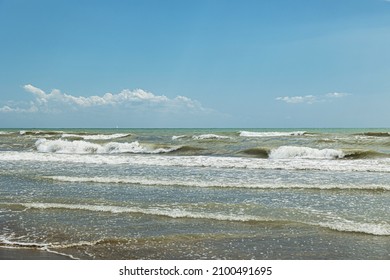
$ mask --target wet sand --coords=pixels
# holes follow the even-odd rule
[[[70,260],[71,258],[64,256],[52,253],[46,251],[30,249],[16,249],[0,248],[0,260]]]

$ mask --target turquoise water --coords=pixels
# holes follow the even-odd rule
[[[27,130],[0,130],[0,247],[21,247],[54,252],[81,259],[390,259],[390,129],[62,129]]]

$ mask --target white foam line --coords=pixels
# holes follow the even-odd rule
[[[169,217],[170,218],[182,218],[205,219],[222,221],[245,222],[292,222],[301,223],[314,226],[319,226],[339,231],[348,232],[358,232],[375,235],[385,236],[390,234],[390,225],[386,224],[377,224],[356,222],[336,217],[324,222],[316,222],[296,220],[272,219],[258,216],[246,215],[240,215],[216,213],[205,213],[193,212],[183,209],[175,208],[177,209],[158,207],[143,208],[137,207],[128,207],[99,205],[82,205],[72,204],[50,203],[23,203],[17,204],[32,209],[59,209],[80,210],[101,212],[122,213],[128,213],[152,215]],[[42,244],[46,246],[51,244]]]
[[[363,233],[381,236],[386,236],[390,235],[390,225],[366,223],[354,222],[347,220],[343,219],[342,221],[336,222],[337,221],[321,222],[317,224],[321,226],[321,227],[325,227],[334,230],[344,232],[350,232]],[[313,225],[317,225],[315,224],[313,223]]]
[[[258,169],[306,170],[338,171],[377,172],[390,172],[390,159],[386,158],[372,159],[340,160],[295,158],[291,159],[269,159],[226,157],[200,156],[166,156],[150,155],[146,156],[138,155],[122,155],[78,154],[64,154],[48,153],[26,152],[11,152],[5,151],[0,153],[0,160],[5,161],[55,162],[77,163],[92,164],[107,164],[112,165],[125,164],[139,166],[164,166],[224,168]]]
[[[48,243],[40,243],[26,242],[22,242],[12,241],[7,238],[4,236],[0,236],[0,243],[4,243],[0,247],[11,249],[31,249],[31,250],[35,249],[63,256],[68,257],[75,260],[79,260],[79,258],[77,258],[70,254],[61,253],[53,250],[49,248],[54,244]],[[21,237],[13,238],[14,239],[22,239],[23,237],[22,235]],[[55,245],[52,247],[56,247]]]
[[[23,203],[19,205],[32,209],[58,209],[81,210],[101,212],[145,214],[149,215],[164,216],[172,218],[184,218],[207,219],[217,220],[224,221],[239,221],[243,222],[252,221],[269,221],[269,220],[257,216],[243,215],[241,216],[229,215],[218,213],[202,213],[192,212],[182,209],[177,209],[158,207],[149,208],[131,207],[112,206],[102,205],[79,205],[71,204],[49,203]]]
[[[50,179],[63,182],[97,183],[110,184],[135,184],[151,186],[179,186],[209,188],[215,187],[224,188],[237,188],[260,189],[321,189],[326,190],[339,189],[343,189],[347,190],[351,189],[360,190],[390,190],[390,185],[381,185],[377,184],[363,185],[331,184],[322,185],[304,184],[293,184],[289,183],[279,184],[275,183],[271,184],[263,183],[254,183],[226,182],[226,180],[219,181],[215,180],[210,181],[190,180],[179,180],[165,179],[161,178],[157,180],[141,177],[124,177],[120,178],[110,177],[83,177],[61,176],[44,176],[44,178]]]

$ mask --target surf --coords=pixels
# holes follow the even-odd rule
[[[278,217],[268,216],[267,214],[261,215],[225,213],[221,212],[209,212],[195,211],[179,207],[153,206],[148,207],[132,206],[95,205],[83,204],[46,203],[20,203],[20,205],[29,209],[47,210],[54,209],[60,209],[78,211],[107,212],[115,214],[140,214],[166,217],[176,219],[183,219],[187,218],[194,219],[202,219],[222,221],[233,222],[267,222],[300,223],[314,226],[318,226],[342,232],[355,232],[381,236],[386,236],[390,235],[390,225],[382,223],[380,224],[376,223],[360,222],[354,221],[339,217],[326,215],[325,220],[316,221],[317,213],[307,216],[303,208],[301,217],[298,209],[298,215],[294,215],[287,219],[282,216]]]
[[[79,140],[72,141],[57,139],[59,140],[48,140],[43,138],[36,141],[35,145],[38,152],[43,153],[75,154],[111,154],[130,153],[149,154],[168,153],[176,150],[181,147],[161,148],[155,148],[149,147],[142,145],[137,141],[129,143],[110,142],[105,144],[101,144],[93,143],[87,141]]]

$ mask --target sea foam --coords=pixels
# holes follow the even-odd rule
[[[99,205],[86,205],[72,204],[50,203],[22,203],[19,205],[32,209],[57,209],[80,210],[99,212],[109,212],[117,214],[121,213],[154,215],[157,216],[163,216],[173,218],[183,218],[208,219],[226,221],[248,222],[249,221],[268,221],[270,220],[259,216],[245,215],[240,215],[220,213],[216,213],[198,212],[180,208],[181,207],[173,208],[162,206],[151,206],[146,208],[137,206],[131,206],[125,207],[121,206]]]

